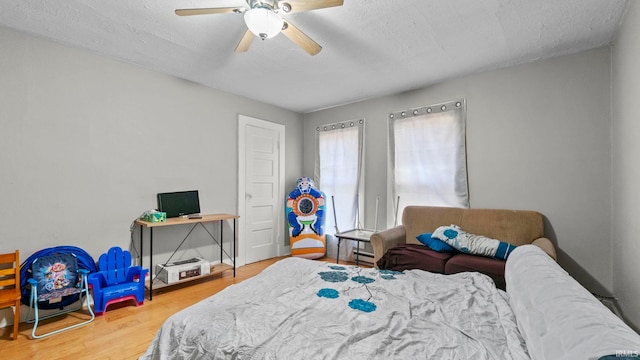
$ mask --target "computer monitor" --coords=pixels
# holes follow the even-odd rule
[[[186,191],[162,193],[158,193],[157,197],[158,205],[158,210],[166,213],[167,218],[183,216],[193,214],[199,214],[200,212],[199,195],[197,190],[192,190],[190,191]]]

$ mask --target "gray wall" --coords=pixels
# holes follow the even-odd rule
[[[613,224],[613,289],[621,305],[624,315],[634,323],[636,330],[640,328],[640,282],[638,278],[640,274],[640,204],[640,192],[638,188],[640,184],[640,143],[637,138],[640,133],[640,70],[638,63],[640,56],[640,2],[630,1],[623,24],[613,48],[612,64],[613,92],[612,100],[613,118]]]
[[[587,287],[600,293],[609,293],[613,286],[611,262],[611,195],[610,48],[602,48],[586,52],[461,78],[418,90],[305,114],[304,143],[314,142],[316,125],[364,117],[366,121],[365,186],[365,227],[373,227],[376,195],[387,200],[387,117],[390,112],[453,100],[462,97],[467,99],[467,136],[468,170],[471,206],[477,208],[527,209],[540,211],[547,219],[547,235],[555,242],[560,254],[560,263]],[[304,172],[312,175],[314,152],[305,152]],[[386,200],[379,211],[385,212]]]
[[[130,225],[144,210],[156,207],[157,192],[199,189],[203,213],[237,213],[238,113],[286,125],[286,187],[293,187],[302,167],[302,116],[297,113],[195,84],[20,33],[0,27],[0,200],[0,252],[9,252],[19,247],[23,260],[39,249],[61,245],[74,245],[84,249],[96,258],[111,246],[129,247]],[[185,229],[168,229],[154,234],[158,252],[166,255],[185,234]],[[201,229],[187,246],[214,252]]]

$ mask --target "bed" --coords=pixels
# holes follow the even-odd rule
[[[299,258],[286,258],[272,265],[254,277],[229,287],[215,295],[177,313],[166,320],[141,359],[401,359],[529,359],[526,346],[520,334],[505,292],[496,288],[492,280],[486,275],[475,273],[444,275],[418,270],[398,272],[341,265]]]

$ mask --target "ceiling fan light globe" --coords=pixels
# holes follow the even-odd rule
[[[258,7],[245,12],[244,17],[247,26],[251,32],[262,39],[271,38],[277,35],[281,32],[284,22],[280,16],[271,10],[266,8]]]

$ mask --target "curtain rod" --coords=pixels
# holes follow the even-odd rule
[[[364,119],[359,119],[361,120],[355,120],[345,121],[329,124],[323,125],[316,127],[316,131],[328,131],[335,130],[339,128],[353,127],[357,125],[363,125],[364,123]]]
[[[447,111],[451,111],[464,108],[465,103],[465,99],[461,99],[444,103],[432,105],[425,106],[406,110],[393,112],[389,114],[389,119],[393,120],[398,119],[408,118],[416,116],[439,113]]]

